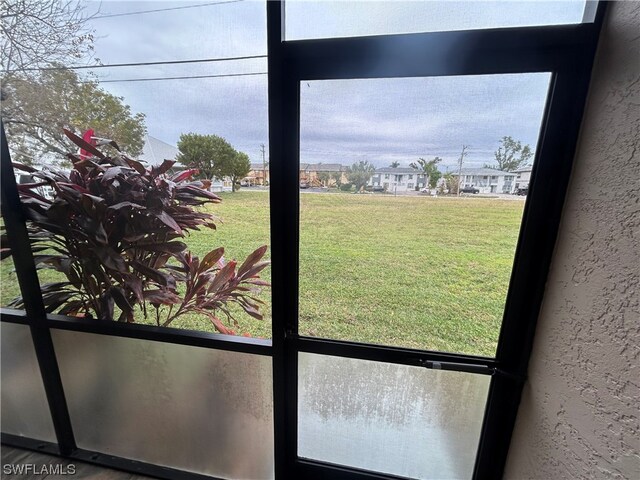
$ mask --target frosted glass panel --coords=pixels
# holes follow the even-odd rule
[[[299,353],[298,454],[301,457],[419,479],[458,479],[471,478],[474,465],[490,380],[488,376],[459,372],[455,372],[303,353]]]
[[[51,419],[45,392],[32,340],[28,326],[2,322],[0,331],[1,345],[1,426],[2,432],[56,443],[56,438]]]
[[[52,331],[78,447],[223,478],[238,479],[273,479],[272,383],[271,359],[267,357],[132,339],[65,331]]]

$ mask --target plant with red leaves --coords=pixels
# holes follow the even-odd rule
[[[258,274],[270,263],[262,260],[268,246],[259,247],[238,267],[236,261],[225,262],[222,247],[212,250],[201,260],[190,252],[182,239],[190,231],[205,227],[215,229],[215,217],[194,207],[220,202],[221,198],[208,191],[210,182],[190,179],[197,171],[189,170],[173,174],[169,173],[175,162],[166,160],[159,166],[150,168],[121,154],[117,145],[111,142],[117,154],[108,156],[66,129],[66,136],[93,156],[85,160],[69,153],[73,167],[68,175],[56,170],[37,169],[16,163],[13,168],[30,174],[34,182],[17,186],[25,211],[35,263],[39,269],[52,269],[65,275],[66,281],[44,284],[41,288],[46,310],[66,315],[134,323],[136,306],[146,318],[152,307],[157,325],[167,326],[183,314],[196,313],[207,316],[217,332],[235,334],[221,319],[221,312],[229,324],[240,325],[228,306],[235,304],[252,317],[262,320],[261,302],[256,296],[267,284]],[[50,186],[54,192],[52,201],[41,194],[44,186]],[[19,296],[9,305],[22,309],[24,301]],[[1,250],[3,260],[12,254],[6,248]],[[6,245],[6,232],[2,232],[2,244]]]

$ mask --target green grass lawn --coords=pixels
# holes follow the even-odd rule
[[[381,195],[321,194],[303,193],[301,199],[300,292],[300,332],[306,335],[492,356],[495,350],[524,202],[519,201],[473,198],[394,197]],[[200,256],[219,245],[225,246],[227,259],[236,258],[240,260],[260,245],[269,243],[268,193],[241,191],[234,194],[223,194],[223,203],[211,207],[223,220],[217,231],[194,232],[187,240],[192,250]],[[244,314],[237,315],[242,324],[238,332],[270,338],[271,316],[268,291],[261,294],[266,303],[264,321],[255,320]],[[3,261],[1,302],[4,306],[17,292],[15,275],[10,275],[11,265]],[[212,330],[206,319],[193,316],[183,318],[174,326],[182,328]],[[54,278],[47,271],[44,280]],[[264,276],[269,280],[269,269]]]

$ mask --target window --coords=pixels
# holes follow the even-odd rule
[[[250,171],[268,173],[269,185],[248,186],[261,175],[219,179],[218,188],[241,183],[240,192],[221,192],[224,223],[215,233],[196,232],[195,253],[202,259],[213,245],[229,245],[224,261],[243,260],[259,241],[269,245],[271,295],[265,296],[263,329],[246,336],[202,332],[200,315],[179,328],[60,315],[46,310],[38,277],[29,240],[10,156],[22,148],[15,130],[2,138],[0,203],[7,240],[15,253],[14,291],[19,287],[25,299],[24,311],[2,308],[3,442],[32,446],[140,474],[190,479],[204,475],[227,478],[376,480],[386,478],[501,478],[527,367],[533,334],[569,177],[604,6],[590,3],[577,9],[518,2],[495,9],[484,3],[397,2],[392,9],[387,3],[291,2],[274,1],[144,6],[107,1],[102,20],[108,49],[130,57],[103,56],[96,83],[130,103],[131,111],[147,113],[148,135],[177,142],[174,119],[183,118],[186,132],[215,131],[234,138],[231,145],[249,155]],[[500,199],[514,175],[505,176],[503,192],[486,184],[502,138],[509,135],[534,149],[529,195]],[[402,179],[410,162],[437,160],[431,174]],[[190,45],[193,63],[168,64],[183,46]],[[409,190],[436,181],[438,198]],[[165,20],[155,24],[141,21],[154,15]],[[12,266],[1,268],[3,286]],[[163,63],[116,67],[117,63]],[[462,184],[473,190],[454,192]]]
[[[477,355],[495,356],[525,199],[497,204],[486,198],[466,199],[462,209],[457,197],[428,198],[408,194],[415,184],[402,181],[409,175],[395,174],[394,197],[366,196],[354,201],[352,195],[334,195],[326,199],[305,195],[301,197],[299,273],[300,279],[299,332],[305,336]],[[300,152],[320,148],[306,139],[319,138],[339,147],[341,157],[355,156],[366,141],[386,155],[400,155],[420,149],[426,141],[439,157],[473,135],[477,146],[469,152],[482,162],[494,162],[492,148],[503,137],[504,115],[485,121],[479,133],[473,115],[481,116],[490,100],[494,108],[518,121],[526,143],[535,146],[539,134],[550,80],[549,73],[305,81],[300,91]],[[334,115],[352,120],[354,131],[332,125]],[[490,192],[490,177],[496,184],[498,176],[483,175],[479,186]],[[339,237],[324,227],[333,220],[342,223]],[[384,119],[392,119],[397,126],[392,136]],[[425,127],[433,116],[439,117],[439,127]],[[455,132],[450,144],[442,140],[445,132]],[[387,229],[379,229],[377,219],[385,217]],[[502,92],[485,100],[483,94],[488,91]],[[518,107],[512,103],[516,95],[523,99]],[[455,168],[456,159],[442,167]],[[369,138],[359,134],[365,125]],[[343,265],[355,265],[359,268],[345,269]],[[386,95],[374,96],[380,90]],[[366,103],[358,95],[366,95]]]
[[[409,174],[408,178],[411,180],[412,178],[413,180],[413,175]]]
[[[552,144],[546,129],[544,137],[538,136],[542,126],[548,129],[553,104],[563,108],[569,98],[558,97],[559,79],[568,82],[561,95],[576,95],[569,85],[574,71],[551,57],[542,57],[518,46],[548,38],[544,29],[521,30],[517,36],[508,37],[507,30],[452,34],[445,45],[438,43],[449,35],[332,38],[337,36],[312,34],[311,22],[294,34],[294,14],[288,17],[286,38],[332,37],[317,42],[284,43],[288,58],[282,67],[290,77],[281,100],[281,134],[289,156],[282,159],[282,181],[287,177],[285,164],[296,165],[299,153],[318,147],[312,143],[321,139],[337,148],[340,158],[369,159],[376,168],[387,168],[396,158],[443,158],[443,167],[457,173],[462,152],[465,182],[486,195],[461,194],[462,198],[431,198],[402,191],[397,177],[387,194],[332,196],[313,206],[308,194],[288,195],[283,186],[281,205],[288,205],[290,240],[281,247],[292,266],[288,279],[299,291],[294,315],[281,319],[288,332],[282,357],[297,363],[291,368],[288,387],[295,391],[293,403],[298,410],[283,412],[291,424],[289,460],[298,466],[298,477],[328,475],[330,471],[350,478],[364,478],[363,470],[429,479],[429,476],[501,477],[495,468],[495,451],[489,447],[493,432],[504,431],[501,425],[508,410],[509,425],[513,421],[513,411],[506,407],[513,401],[517,403],[518,389],[495,366],[509,364],[510,372],[522,372],[520,361],[527,355],[522,327],[522,317],[535,321],[531,269],[544,278],[545,262],[549,259],[534,250],[543,236],[544,242],[554,242],[542,219],[557,193],[557,148],[544,149]],[[375,430],[382,424],[365,392],[370,381],[359,375],[358,362],[374,362],[374,367],[423,366],[468,372],[474,380],[494,371],[474,473],[424,473],[417,464],[420,461],[381,465],[370,455],[373,447],[356,434],[347,440],[353,448],[341,454],[340,448],[319,438],[338,438],[340,423],[349,423],[344,410],[355,403],[371,412],[366,419],[367,431]],[[519,129],[515,136],[524,138],[523,143],[537,147],[537,188],[545,190],[518,200],[516,220],[508,228],[497,210],[468,211],[476,202],[491,202],[489,176],[481,170],[493,160],[505,127]],[[436,317],[454,305],[457,291],[467,293],[476,288],[486,290],[471,302],[472,310],[486,306],[489,296],[501,306],[493,314],[478,317],[477,329],[495,328],[491,343],[483,346],[470,337],[451,348],[451,336],[460,332],[456,318],[468,325],[468,312],[452,315],[453,323],[440,322],[438,326],[427,318],[428,303],[419,303],[430,298]],[[485,268],[477,264],[482,250],[494,251],[494,246],[509,244],[506,272],[498,277],[486,272],[460,289],[457,281],[471,278]],[[436,261],[423,256],[431,231],[451,233],[455,254],[443,263],[440,247]],[[458,136],[479,141],[467,128],[482,124],[483,133],[494,140],[487,147],[482,139],[477,151],[465,152],[463,146],[472,143],[458,137],[457,148],[445,151],[436,142]],[[444,208],[444,202],[460,201],[459,219],[425,218],[428,208]],[[486,122],[486,111],[497,107],[512,117],[493,130]],[[452,272],[442,276],[449,283],[439,294],[436,294],[433,275],[442,271],[442,264],[454,265]],[[415,333],[427,324],[433,326],[433,344],[417,343]],[[522,222],[522,212],[538,211],[540,222]],[[455,118],[457,125],[430,124],[429,118]],[[493,239],[478,234],[478,222],[486,222]],[[282,291],[282,302],[292,308],[291,290]],[[324,232],[321,225],[329,223],[341,225],[337,232]],[[474,264],[454,266],[456,253]],[[564,131],[554,131],[553,138],[563,143],[568,141]],[[484,109],[478,105],[488,101],[487,92],[500,92]],[[412,315],[420,319],[415,328],[405,328]],[[344,385],[333,398],[326,393],[335,385]],[[538,261],[527,255],[514,259],[515,252],[531,251]],[[408,224],[421,227],[418,235],[409,234]],[[411,251],[410,245],[422,241],[422,251]],[[337,129],[330,118],[345,119]],[[403,141],[405,134],[413,134],[414,143]],[[431,276],[429,281],[419,280],[425,271]],[[450,87],[451,96],[438,94]],[[460,456],[451,465],[462,466]],[[467,108],[456,109],[457,100]],[[378,52],[370,57],[362,52]]]

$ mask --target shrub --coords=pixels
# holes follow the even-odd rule
[[[352,190],[352,186],[354,186],[350,183],[343,183],[345,184],[341,184],[339,187],[341,191],[345,191],[347,192]]]
[[[26,217],[36,267],[61,272],[67,280],[41,285],[46,312],[108,320],[134,322],[136,306],[146,318],[152,312],[158,325],[167,326],[186,313],[199,313],[208,317],[218,333],[236,333],[222,322],[220,313],[237,327],[238,323],[229,309],[230,304],[238,305],[250,316],[261,320],[260,300],[254,297],[266,284],[258,275],[270,262],[261,260],[268,247],[259,247],[238,267],[236,261],[224,261],[222,246],[213,250],[200,259],[191,253],[181,240],[189,231],[216,227],[214,216],[195,207],[221,202],[220,198],[208,191],[210,181],[190,181],[197,170],[188,170],[169,175],[175,162],[165,160],[160,166],[147,168],[139,162],[120,154],[116,143],[110,143],[119,153],[110,157],[65,129],[66,136],[91,155],[85,159],[69,153],[73,167],[68,175],[56,170],[41,170],[15,163],[13,168],[29,173],[36,181],[18,186]],[[54,196],[51,201],[38,193],[44,185],[53,188]],[[16,298],[10,306],[23,308],[23,298]],[[9,249],[2,249],[2,259],[11,256]],[[6,246],[6,232],[2,232],[2,244]]]

